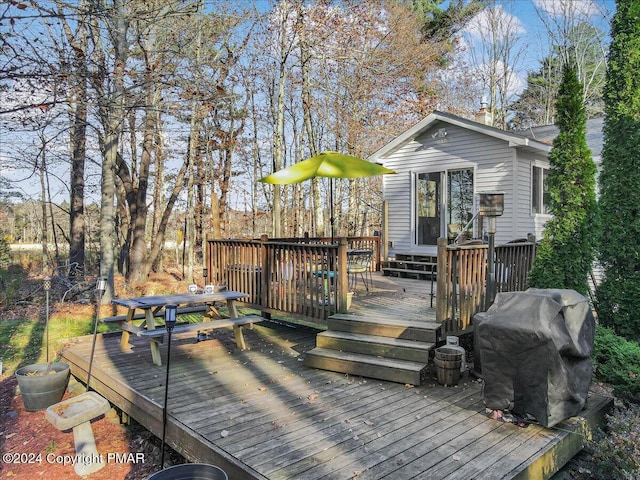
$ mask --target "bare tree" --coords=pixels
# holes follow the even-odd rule
[[[522,59],[526,48],[519,41],[524,29],[519,19],[507,10],[514,5],[510,2],[502,2],[498,4],[497,0],[492,0],[487,7],[467,23],[465,31],[473,66],[483,85],[488,105],[493,117],[493,125],[500,128],[506,128],[509,105],[511,104],[519,86],[516,73],[519,63]]]
[[[555,78],[561,78],[560,72],[563,65],[575,64],[578,80],[583,86],[583,98],[588,107],[600,109],[598,113],[602,113],[602,91],[605,81],[607,38],[605,31],[596,26],[605,22],[610,14],[606,9],[606,3],[592,0],[578,2],[566,0],[557,1],[545,0],[537,0],[536,5],[536,11],[538,16],[544,24],[550,43],[550,55],[558,59],[555,63],[548,62],[556,66]],[[600,107],[592,107],[595,102]]]

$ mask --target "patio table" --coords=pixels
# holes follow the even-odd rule
[[[120,298],[112,300],[114,304],[127,307],[127,315],[111,317],[102,320],[117,323],[122,332],[120,344],[122,349],[127,349],[131,333],[149,338],[153,363],[157,365],[161,365],[159,346],[166,332],[164,325],[156,327],[155,317],[164,317],[163,311],[166,305],[178,305],[178,315],[202,310],[205,321],[191,324],[178,324],[174,329],[175,333],[190,331],[204,331],[224,327],[233,326],[237,347],[244,350],[246,346],[242,332],[242,326],[255,323],[265,319],[259,315],[250,315],[239,317],[236,302],[248,294],[234,291],[222,291],[211,293],[196,293],[147,296],[128,298]],[[222,318],[216,307],[216,302],[225,302],[229,313],[230,318]],[[135,325],[134,320],[143,318],[141,325]],[[136,314],[136,310],[141,310],[144,315]]]

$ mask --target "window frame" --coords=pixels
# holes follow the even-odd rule
[[[531,169],[531,181],[530,204],[530,211],[531,215],[550,215],[550,196],[547,183],[550,168],[543,166],[532,164]]]

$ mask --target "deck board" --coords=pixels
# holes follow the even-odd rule
[[[172,337],[167,442],[192,461],[218,464],[234,479],[291,479],[324,480],[393,478],[500,479],[523,478],[535,471],[535,478],[546,478],[559,467],[552,457],[563,459],[581,438],[576,432],[586,428],[582,419],[571,419],[555,430],[533,425],[523,428],[490,419],[485,415],[480,383],[465,375],[457,387],[440,387],[431,371],[426,385],[416,387],[307,368],[302,361],[304,353],[315,346],[316,329],[266,321],[243,333],[251,350],[241,351],[236,347],[231,328],[217,331],[213,338],[197,343],[193,335],[177,335]],[[119,349],[119,333],[98,336],[92,371],[92,387],[159,437],[161,433],[166,366],[153,366],[147,340],[132,338],[132,348],[124,352]],[[374,295],[359,295],[354,314],[364,314],[372,308],[381,316],[389,315],[430,321],[434,318],[422,314],[429,300],[427,282],[389,277],[389,281]],[[92,337],[82,337],[71,342],[62,355],[76,377],[86,379]],[[585,413],[597,417],[603,406],[610,405],[609,400],[596,396]],[[167,353],[167,344],[159,346],[164,363]]]

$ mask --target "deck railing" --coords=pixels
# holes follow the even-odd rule
[[[445,333],[463,333],[470,330],[472,318],[475,313],[486,310],[486,282],[488,249],[487,245],[471,245],[465,246],[447,245],[446,239],[439,239],[438,248],[438,265],[436,303],[436,319],[442,323]],[[536,242],[521,242],[495,246],[495,264],[496,292],[522,291],[527,288],[528,274],[535,258]]]
[[[211,283],[246,293],[243,303],[267,314],[275,313],[310,320],[324,320],[333,313],[347,311],[348,296],[347,251],[352,248],[368,248],[374,251],[374,258],[379,258],[380,237],[358,237],[340,238],[337,243],[330,243],[308,237],[296,239],[269,239],[265,236],[258,240],[207,240],[207,266]]]

